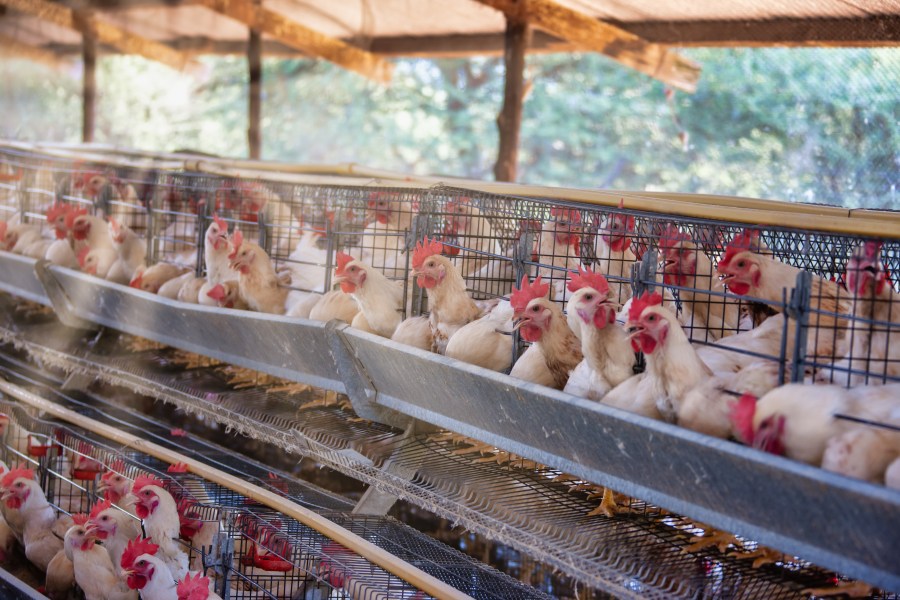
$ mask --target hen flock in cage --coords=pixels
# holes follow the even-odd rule
[[[898,259],[894,241],[695,219],[629,209],[488,194],[450,188],[378,188],[289,184],[179,173],[155,175],[153,183],[116,177],[109,171],[27,169],[9,170],[6,221],[0,224],[3,250],[43,259],[175,301],[327,321],[335,318],[375,335],[714,436],[728,438],[844,474],[900,488],[900,351],[896,286],[888,273]],[[49,192],[35,193],[42,177]]]
[[[205,480],[182,463],[168,464],[138,451],[113,448],[73,427],[35,418],[19,405],[5,400],[0,403],[0,452],[6,461],[19,463],[11,469],[0,460],[0,488],[3,494],[0,518],[0,548],[5,563],[16,544],[21,546],[28,561],[45,574],[43,592],[52,599],[71,598],[76,584],[86,600],[108,599],[186,600],[212,600],[216,598],[305,598],[384,597],[384,589],[394,592],[397,598],[426,598],[423,593],[325,536],[248,497]],[[287,497],[290,483],[270,471],[265,486]]]

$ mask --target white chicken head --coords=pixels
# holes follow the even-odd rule
[[[609,299],[609,284],[603,274],[594,272],[588,268],[580,267],[578,273],[572,275],[567,284],[567,289],[573,294],[569,300],[568,305],[586,325],[592,324],[600,330],[615,321],[615,303]]]
[[[389,192],[372,192],[367,203],[367,220],[374,220],[381,224],[394,224],[397,220],[395,215],[396,211],[393,205],[394,195]]]
[[[774,454],[781,455],[785,454],[785,447],[782,439],[785,426],[785,416],[777,413],[767,414],[757,414],[758,398],[750,394],[745,394],[733,406],[731,412],[731,418],[733,429],[741,440],[747,444],[763,451]]]
[[[90,233],[91,227],[91,222],[87,207],[77,209],[73,208],[66,214],[66,226],[68,230],[72,232],[73,236],[76,240],[85,240]]]
[[[118,519],[125,518],[130,518],[121,511],[112,507],[111,501],[105,500],[95,503],[91,510],[87,524],[95,533],[100,540],[105,540],[111,536],[115,536],[120,523]]]
[[[48,225],[53,228],[57,239],[62,239],[66,237],[68,230],[66,223],[68,213],[74,208],[70,205],[61,203],[56,203],[49,207],[45,214]]]
[[[580,242],[581,220],[581,215],[579,211],[555,206],[550,210],[551,220],[551,228],[554,233],[556,244],[563,247],[572,245],[576,249]]]
[[[1,500],[5,501],[8,508],[17,509],[21,509],[29,499],[35,489],[40,489],[36,481],[34,481],[34,473],[32,469],[20,468],[15,468],[7,472],[0,480],[0,487],[3,491]]]
[[[367,277],[366,265],[355,259],[350,255],[339,251],[336,256],[336,261],[337,265],[335,268],[333,282],[340,284],[341,290],[345,293],[354,293],[358,287],[363,285]]]
[[[601,228],[601,237],[609,246],[613,251],[623,252],[630,247],[632,239],[629,234],[633,233],[635,228],[635,216],[621,213],[610,214],[603,226]],[[624,208],[624,200],[620,200],[619,206],[620,210]]]
[[[411,275],[417,277],[417,284],[424,289],[433,288],[443,281],[452,265],[446,257],[440,256],[444,248],[442,243],[425,237],[422,241],[417,244],[412,256],[412,268]]]
[[[228,255],[230,262],[230,268],[243,274],[249,273],[253,264],[256,259],[256,250],[258,247],[251,243],[244,241],[242,232],[238,229],[234,229],[232,242],[234,246],[232,253]]]
[[[216,215],[213,215],[213,221],[206,230],[206,243],[216,251],[222,251],[228,249],[229,244],[228,233],[228,223]]]
[[[121,558],[120,565],[126,577],[126,583],[130,589],[143,589],[152,579],[157,570],[165,572],[166,568],[156,556],[159,547],[146,538],[139,538],[129,541]]]
[[[745,295],[749,293],[752,287],[759,285],[761,277],[761,271],[760,267],[761,257],[755,253],[759,248],[759,231],[747,230],[735,236],[731,243],[726,247],[725,254],[717,266],[717,272],[721,277],[722,284],[726,285],[731,292],[737,295]]]
[[[665,343],[669,330],[670,324],[666,309],[662,305],[662,294],[645,292],[641,297],[633,298],[626,327],[633,349],[650,355],[659,347]]]
[[[668,225],[663,232],[659,240],[659,260],[663,262],[664,283],[669,285],[688,286],[696,273],[697,253],[697,248],[691,241],[691,236],[672,225]]]
[[[163,483],[159,480],[155,478],[141,475],[137,477],[134,482],[131,493],[136,500],[135,511],[138,517],[142,519],[147,519],[155,511],[162,501],[164,495],[171,498],[170,494],[163,488]]]
[[[553,315],[553,306],[548,297],[550,285],[542,282],[540,275],[532,283],[528,282],[527,275],[523,275],[519,288],[510,293],[510,303],[514,311],[514,329],[519,329],[524,340],[531,342],[539,342],[544,334],[550,327]]]
[[[103,495],[104,499],[113,503],[118,503],[131,491],[132,481],[128,478],[115,471],[115,464],[110,470],[103,474],[97,487],[97,492]],[[123,468],[123,464],[119,468]]]
[[[125,241],[127,230],[127,226],[121,223],[111,216],[108,220],[108,229],[110,240],[114,245],[121,246]]]
[[[889,277],[880,263],[880,253],[883,242],[874,240],[865,241],[860,247],[855,249],[847,263],[845,280],[848,288],[856,297],[870,296],[874,295],[879,296],[883,293],[886,287],[890,290]]]
[[[95,532],[88,522],[87,516],[83,514],[75,514],[72,517],[74,523],[67,531],[64,537],[64,547],[66,556],[71,560],[74,551],[90,551],[93,547],[97,539]]]

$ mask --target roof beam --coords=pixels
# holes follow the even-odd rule
[[[194,63],[188,56],[159,43],[131,33],[86,14],[76,15],[75,11],[62,5],[44,0],[0,0],[0,5],[34,16],[39,19],[95,37],[98,42],[111,46],[124,53],[131,54],[138,54],[147,58],[167,65],[175,69],[180,70]]]
[[[308,28],[280,14],[256,5],[250,0],[200,0],[198,3],[244,24],[251,28],[274,38],[311,56],[321,58],[380,83],[389,83],[392,75],[393,65],[384,59],[369,52],[364,51],[338,39],[330,37]]]
[[[42,63],[52,67],[61,67],[64,61],[53,52],[42,48],[24,43],[17,39],[0,33],[0,56],[11,58],[19,58]]]
[[[499,10],[512,19],[525,19],[532,25],[570,42],[582,49],[599,52],[629,67],[662,81],[675,88],[690,92],[695,91],[701,68],[694,62],[658,44],[649,42],[628,31],[563,6],[552,0],[476,0],[481,3]]]

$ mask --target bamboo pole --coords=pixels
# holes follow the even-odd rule
[[[19,58],[45,64],[54,68],[58,68],[64,64],[64,61],[54,53],[39,47],[24,43],[16,38],[4,34],[0,34],[0,56],[10,58]]]
[[[250,28],[249,33],[247,56],[249,76],[248,111],[248,142],[250,159],[257,160],[261,159],[261,121],[262,99],[262,62],[261,58],[262,48],[262,36],[257,30]]]
[[[189,471],[207,480],[232,490],[278,511],[312,528],[428,594],[437,598],[458,599],[469,599],[470,597],[326,518],[279,495],[221,471],[192,458],[79,414],[0,378],[0,391],[53,416],[122,445],[172,464],[181,463],[188,465]]]
[[[495,180],[514,182],[517,177],[518,150],[525,92],[524,72],[526,51],[530,44],[531,32],[527,21],[521,18],[507,15],[506,22],[504,61],[505,65],[505,81],[504,102],[497,120],[499,135],[498,157],[494,168]]]

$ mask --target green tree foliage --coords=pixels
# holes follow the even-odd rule
[[[663,85],[594,54],[533,55],[528,61],[529,90],[523,120],[519,181],[580,187],[711,193],[827,203],[851,207],[900,208],[897,188],[900,177],[900,51],[893,49],[704,49],[685,52],[704,66],[696,94],[670,93]],[[392,86],[381,86],[323,62],[267,59],[264,63],[263,154],[265,158],[308,163],[350,162],[408,172],[491,178],[497,148],[496,115],[502,102],[503,64],[497,57],[465,60],[398,60]],[[247,72],[243,58],[204,58],[204,72],[185,75],[135,57],[105,57],[100,61],[97,141],[157,150],[192,149],[235,157],[246,156]],[[80,132],[80,73],[77,66],[55,71],[19,61],[0,62],[1,136],[20,139],[77,141]]]

